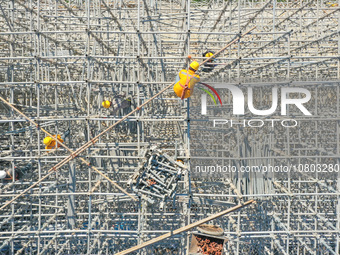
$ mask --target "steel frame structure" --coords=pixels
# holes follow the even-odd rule
[[[339,163],[340,148],[339,141],[340,16],[339,9],[340,1],[302,0],[140,0],[125,1],[119,0],[10,0],[0,2],[0,95],[52,134],[60,134],[70,128],[71,134],[65,144],[72,149],[76,149],[169,84],[173,82],[180,69],[186,67],[188,54],[201,61],[204,50],[218,51],[242,32],[256,25],[257,29],[221,54],[213,73],[201,73],[201,78],[218,88],[220,83],[237,84],[242,87],[267,84],[308,86],[313,92],[309,106],[313,108],[313,118],[296,117],[299,121],[299,131],[263,129],[255,131],[237,126],[233,129],[209,127],[210,120],[232,107],[230,94],[222,93],[224,108],[210,107],[206,122],[199,119],[201,93],[197,91],[192,99],[182,101],[169,90],[108,133],[81,155],[125,189],[129,178],[138,166],[143,149],[156,145],[166,152],[183,160],[188,166],[210,160],[224,164],[297,163]],[[122,193],[87,166],[75,159],[0,212],[0,254],[113,254],[176,228],[182,227],[209,215],[241,202],[249,197],[257,201],[256,205],[213,221],[223,227],[228,240],[226,248],[229,254],[338,254],[340,226],[340,177],[331,179],[318,176],[299,178],[276,176],[265,178],[244,176],[199,178],[188,173],[181,181],[175,199],[167,202],[163,211],[141,199],[136,202]],[[31,163],[33,168],[21,181],[4,182],[0,183],[0,202],[4,203],[47,174],[47,170],[70,154],[62,148],[50,153],[46,152],[42,142],[45,135],[5,104],[0,103],[1,165],[13,171]],[[141,250],[136,254],[187,254],[188,234],[182,234]],[[122,94],[132,96],[134,101],[130,109],[125,109],[114,115],[100,106],[102,101]],[[259,90],[254,98],[260,104],[266,89]]]

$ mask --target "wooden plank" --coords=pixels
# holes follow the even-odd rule
[[[148,246],[170,237],[187,231],[204,223],[222,216],[240,209],[251,204],[255,202],[255,200],[250,200],[244,203],[223,211],[219,213],[215,214],[196,222],[183,227],[172,231],[160,236],[133,247],[125,250],[115,254],[118,255],[123,255],[131,253]]]

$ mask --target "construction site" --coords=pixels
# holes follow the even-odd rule
[[[0,254],[54,254],[223,255],[251,254],[286,255],[294,254],[340,255],[340,91],[340,0],[63,0],[2,0],[0,4],[0,169],[4,173],[0,183]],[[195,88],[176,95],[173,88],[180,71],[189,70],[195,60],[200,64],[196,69],[201,81]],[[296,92],[291,98],[304,98],[295,88],[300,88],[306,95],[304,103],[280,108],[287,91]],[[244,113],[235,116],[237,100],[231,88],[237,88],[244,93]],[[270,173],[244,171],[258,166],[279,167],[284,170]],[[268,110],[273,105],[278,107],[275,113],[264,115],[253,113]],[[222,173],[223,165],[233,170]]]

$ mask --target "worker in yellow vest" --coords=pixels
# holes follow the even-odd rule
[[[194,73],[198,70],[199,66],[199,64],[197,61],[193,61],[190,65],[188,70],[182,69],[179,74],[179,80],[174,86],[174,91],[178,97],[181,97],[181,99],[187,98],[191,96],[193,92],[195,84],[200,81],[200,76]]]
[[[45,148],[46,150],[50,150],[55,149],[61,147],[61,143],[63,143],[66,138],[70,133],[70,130],[68,130],[62,135],[64,136],[57,135],[53,135],[53,138],[50,137],[49,136],[44,138],[43,142],[46,146]],[[58,145],[56,142],[54,138],[57,138],[58,140]]]
[[[58,144],[56,147],[56,141],[50,137],[45,137],[43,142],[46,146],[45,149],[47,150],[56,149],[54,148],[58,148],[62,145],[59,145],[64,142],[64,141],[58,133],[57,137],[56,135],[53,135],[53,137],[58,139]]]

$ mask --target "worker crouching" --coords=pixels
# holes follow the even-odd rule
[[[12,181],[13,179],[13,172],[10,170],[0,170],[0,180],[2,179],[8,181]],[[17,171],[14,171],[15,180],[18,180],[19,179],[19,175]]]
[[[0,180],[11,181],[13,180],[13,175],[15,181],[22,179],[24,175],[25,175],[30,171],[32,167],[32,163],[28,163],[27,165],[23,167],[19,167],[15,166],[14,169],[14,171],[9,168],[11,167],[6,167],[0,166],[0,168],[8,168],[4,170],[0,170]]]
[[[178,97],[181,97],[181,99],[187,98],[191,96],[193,92],[195,84],[200,81],[200,76],[194,73],[198,70],[199,66],[199,64],[197,61],[193,61],[190,65],[188,70],[182,69],[179,74],[179,80],[174,86],[174,91]]]
[[[129,96],[128,97],[124,99],[125,98],[113,98],[115,99],[111,100],[112,101],[106,100],[102,102],[102,106],[107,109],[111,108],[113,111],[113,113],[115,113],[121,109],[124,109],[130,107],[132,103],[132,98],[133,97]]]
[[[61,137],[58,133],[58,135],[54,135],[53,134],[53,138],[47,137],[44,138],[43,143],[44,143],[46,147],[45,148],[46,150],[50,150],[55,149],[61,147],[61,143],[63,143],[66,138],[70,133],[70,130],[67,130]],[[55,139],[52,139],[55,138],[57,138],[58,142],[58,145]]]

